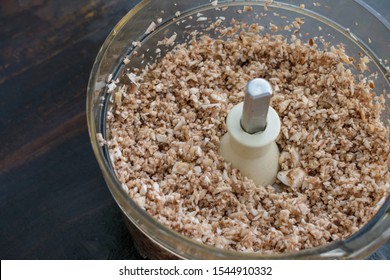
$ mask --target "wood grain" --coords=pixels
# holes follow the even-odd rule
[[[91,148],[87,132],[85,109],[87,83],[94,60],[106,36],[125,13],[139,1],[101,0],[90,1],[84,0],[52,1],[36,0],[2,0],[0,8],[0,141],[0,259],[132,259],[141,257],[133,247],[131,237],[122,221],[122,217],[103,180]]]

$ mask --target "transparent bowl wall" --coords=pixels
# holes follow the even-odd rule
[[[276,25],[285,26],[287,21],[280,16],[285,16],[290,23],[297,17],[304,18],[305,22],[300,31],[301,40],[305,41],[315,36],[322,36],[332,44],[344,43],[348,55],[358,58],[358,51],[367,55],[372,59],[369,66],[371,72],[379,72],[376,83],[376,93],[385,96],[386,108],[382,114],[382,120],[387,124],[390,112],[389,87],[389,76],[386,69],[385,61],[390,59],[390,24],[361,1],[353,0],[343,1],[321,0],[319,5],[314,5],[312,1],[297,0],[275,1],[269,6],[269,11],[264,11],[264,1],[218,1],[218,7],[230,6],[226,9],[216,9],[208,0],[186,1],[152,1],[141,2],[120,21],[107,38],[96,59],[89,81],[87,101],[87,113],[89,132],[94,152],[110,191],[123,212],[128,227],[133,236],[135,244],[142,255],[154,259],[182,258],[187,259],[306,259],[363,258],[369,255],[390,238],[390,198],[388,197],[375,216],[361,229],[346,240],[334,242],[324,246],[292,253],[265,254],[245,253],[223,250],[196,242],[162,225],[140,208],[123,190],[112,169],[107,149],[98,145],[96,133],[101,133],[106,137],[105,121],[106,113],[110,108],[109,95],[105,86],[110,75],[115,79],[124,67],[122,62],[125,56],[131,57],[131,63],[125,67],[144,67],[145,63],[154,60],[156,43],[175,32],[178,34],[175,43],[181,43],[186,41],[190,32],[197,30],[215,37],[212,31],[208,32],[204,30],[211,21],[197,21],[197,13],[200,12],[213,22],[219,16],[226,18],[224,25],[228,26],[231,18],[250,23],[257,22],[267,28],[270,22]],[[156,22],[160,16],[163,20],[152,34],[145,35],[145,31],[152,21]],[[252,12],[237,13],[245,4],[254,7]],[[142,48],[137,48],[132,45],[132,41],[142,41]],[[267,13],[267,17],[256,19],[254,14]],[[171,48],[160,47],[163,54]],[[280,33],[290,36],[290,32],[281,31]],[[300,9],[300,4],[305,4],[305,9]],[[180,17],[174,14],[180,10]],[[133,56],[135,50],[139,53]],[[280,15],[275,17],[274,12]]]

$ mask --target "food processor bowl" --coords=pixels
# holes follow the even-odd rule
[[[160,223],[137,205],[124,190],[118,180],[112,167],[107,147],[100,144],[98,134],[109,139],[106,127],[106,116],[112,105],[111,96],[107,89],[107,82],[117,78],[124,69],[129,67],[141,69],[173,48],[174,45],[159,45],[160,52],[155,51],[159,42],[174,35],[175,44],[188,42],[191,34],[217,36],[213,29],[208,28],[212,22],[221,19],[222,25],[229,26],[232,19],[248,24],[257,23],[265,27],[264,33],[270,33],[270,26],[284,26],[299,17],[305,22],[296,35],[303,41],[320,36],[332,45],[343,44],[348,55],[357,59],[363,54],[370,58],[369,73],[378,73],[375,83],[375,92],[385,98],[385,109],[380,117],[387,127],[390,111],[390,80],[387,62],[390,58],[390,24],[362,1],[354,0],[339,1],[323,0],[317,2],[301,0],[265,1],[214,1],[204,0],[188,1],[184,0],[170,1],[158,1],[144,0],[125,15],[108,36],[96,58],[89,80],[87,99],[87,117],[90,137],[94,152],[108,187],[124,215],[126,223],[132,235],[136,247],[143,256],[152,259],[170,259],[174,258],[187,259],[346,259],[365,258],[390,238],[390,196],[386,198],[374,217],[356,233],[344,240],[335,241],[325,246],[295,252],[268,254],[238,252],[225,250],[202,244],[176,232]],[[274,34],[291,35],[290,31],[280,28]],[[155,30],[148,30],[152,21],[156,24]],[[128,66],[123,63],[124,59],[128,59]]]

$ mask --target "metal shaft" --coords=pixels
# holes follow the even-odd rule
[[[255,78],[248,82],[245,93],[243,111],[241,121],[241,126],[247,133],[252,134],[264,131],[266,127],[267,123],[267,116],[271,98],[272,94],[272,87],[269,82],[264,79],[259,78]]]

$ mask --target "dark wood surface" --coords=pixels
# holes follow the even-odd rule
[[[123,223],[120,212],[106,186],[92,152],[87,130],[85,111],[87,82],[95,58],[105,38],[122,16],[139,1],[133,0],[66,0],[1,0],[0,7],[0,204],[0,259],[103,259],[140,258]]]
[[[1,0],[0,7],[0,211],[0,259],[141,259],[133,246],[132,239],[124,225],[120,212],[105,184],[93,154],[88,137],[85,113],[86,90],[89,74],[96,55],[106,36],[123,15],[136,4],[138,0]],[[388,243],[371,258],[389,258],[390,251]]]

